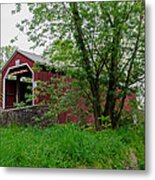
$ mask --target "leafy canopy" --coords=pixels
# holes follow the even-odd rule
[[[53,65],[64,69],[72,75],[77,74],[76,78],[88,85],[88,87],[91,91],[91,95],[90,97],[92,104],[97,128],[99,125],[99,120],[102,115],[111,117],[114,127],[116,122],[120,119],[125,102],[126,97],[129,92],[143,92],[144,76],[144,67],[145,61],[144,52],[145,48],[144,43],[144,6],[143,1],[130,1],[120,2],[116,1],[110,2],[84,2],[72,3],[68,2],[56,3],[32,3],[28,4],[28,8],[32,15],[32,20],[24,19],[16,26],[28,35],[28,39],[34,43],[34,47],[41,46],[45,47],[45,56],[51,61]],[[17,4],[15,12],[19,12],[22,4]],[[103,95],[106,103],[103,106]],[[118,101],[120,105],[117,107]]]

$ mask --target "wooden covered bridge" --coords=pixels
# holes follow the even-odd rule
[[[25,95],[28,94],[34,95],[34,91],[37,86],[37,82],[38,80],[43,81],[47,81],[51,78],[56,76],[56,73],[48,70],[43,67],[49,66],[49,62],[48,61],[43,59],[41,56],[21,50],[16,50],[9,60],[7,62],[2,69],[1,74],[1,85],[2,99],[0,103],[0,109],[4,109],[3,110],[7,109],[14,108],[14,104],[18,103],[23,102],[27,105],[32,106],[36,105],[40,102],[42,101],[41,97],[36,99],[32,98],[32,101],[27,103],[26,100]],[[72,112],[70,110],[59,115],[59,120],[61,123],[65,122],[68,117],[66,116]],[[126,111],[130,110],[128,103],[133,97],[134,96],[128,96],[126,100],[125,107]],[[89,114],[87,119],[85,120],[88,122],[93,122],[94,118],[93,114]],[[42,66],[42,70],[41,71],[37,71],[34,67],[36,63],[38,63]],[[76,122],[80,121],[80,117],[70,116],[70,120]],[[26,82],[25,79],[29,79]],[[28,86],[32,88],[27,88]]]
[[[37,87],[37,82],[38,80],[47,82],[48,81],[53,77],[54,79],[58,74],[55,72],[50,70],[50,71],[45,68],[45,67],[50,65],[48,61],[43,59],[41,56],[21,50],[16,50],[14,53],[2,69],[1,74],[2,78],[1,88],[2,96],[2,100],[0,104],[1,109],[5,110],[14,108],[14,104],[16,104],[22,102],[29,106],[33,106],[36,105],[41,102],[43,97],[42,96],[37,98],[37,100],[33,98],[31,102],[27,103],[26,100],[25,95],[28,94],[32,94],[32,98],[33,97],[35,88]],[[67,115],[71,113],[70,109],[68,111],[63,113],[58,116],[60,123],[64,123],[67,119]],[[74,116],[70,116],[70,120],[75,122],[80,121],[80,118]],[[37,71],[35,67],[36,63],[38,63],[41,65],[42,69],[41,71]],[[93,115],[91,113],[88,117],[87,121],[94,121]],[[25,81],[25,79],[29,79],[29,82]],[[28,86],[32,88],[27,88]]]
[[[37,80],[46,81],[54,75],[49,71],[43,70],[39,72],[33,68],[35,63],[39,63],[43,65],[48,63],[48,61],[43,59],[41,56],[27,52],[20,50],[16,50],[12,56],[4,66],[1,71],[2,77],[2,101],[0,106],[4,109],[13,108],[14,104],[16,103],[25,102],[26,104],[25,95],[27,93],[31,93],[33,96],[34,92],[34,89],[37,85]],[[31,103],[30,101],[28,105],[34,105],[38,103],[33,98]],[[24,81],[26,77],[30,81]],[[27,89],[29,88],[26,87],[31,86],[32,88]]]

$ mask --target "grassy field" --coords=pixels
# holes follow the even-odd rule
[[[111,169],[144,169],[144,129],[142,125],[138,127],[131,127],[121,128],[118,130],[113,130],[109,129],[98,132],[89,129],[81,130],[77,125],[69,124],[64,125],[55,125],[49,128],[43,129],[31,127],[20,127],[16,126],[6,127],[1,127],[0,130],[1,141],[0,152],[0,166],[6,166],[10,167],[14,166],[19,167],[37,167],[60,168],[88,168]]]

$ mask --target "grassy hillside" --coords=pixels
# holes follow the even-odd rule
[[[0,158],[0,166],[34,167],[63,168],[92,168],[115,169],[144,169],[144,130],[143,125],[136,127],[131,127],[121,128],[118,130],[113,130],[109,129],[99,132],[95,132],[90,129],[81,130],[77,125],[69,124],[64,125],[55,125],[49,128],[44,129],[28,127],[19,127],[15,126],[9,127],[1,127],[0,130],[1,135]]]

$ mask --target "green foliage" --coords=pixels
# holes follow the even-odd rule
[[[6,60],[7,62],[15,50],[17,48],[13,46],[8,45],[10,46],[6,46],[0,47],[0,72],[2,68],[6,62]],[[1,72],[0,75],[0,104],[2,101],[2,85]]]
[[[52,65],[53,68],[54,66],[56,70],[57,69],[61,68],[62,71],[62,68],[65,72],[68,69],[72,68],[70,67],[74,68],[76,67],[75,64],[79,59],[80,57],[78,50],[75,46],[72,41],[68,39],[69,40],[62,40],[58,39],[44,52],[44,57],[45,55],[46,59],[49,59]]]
[[[103,124],[103,128],[106,128],[111,127],[111,120],[109,116],[103,116],[99,117],[99,120],[101,120]]]
[[[0,60],[0,71],[2,67],[2,63],[3,63],[1,59]]]
[[[91,129],[87,129],[81,130],[77,125],[69,124],[63,125],[55,125],[45,129],[26,127],[10,126],[12,127],[0,127],[1,134],[0,159],[0,166],[15,167],[37,167],[60,168],[88,168],[111,169],[145,169],[144,156],[144,128],[143,124],[135,127],[131,127],[121,128],[118,131],[109,129],[100,132],[96,132]]]
[[[113,128],[115,127],[119,121],[124,107],[126,96],[138,87],[136,91],[140,97],[144,97],[144,72],[145,58],[144,54],[145,48],[144,33],[145,9],[143,1],[124,1],[120,2],[116,1],[108,1],[104,2],[75,2],[35,3],[28,4],[29,11],[33,14],[33,18],[30,20],[26,19],[21,21],[17,26],[19,30],[23,31],[28,35],[28,39],[34,43],[34,48],[42,45],[45,49],[45,54],[52,63],[51,65],[64,69],[72,75],[75,72],[77,79],[87,84],[91,92],[91,101],[93,105],[93,111],[96,123],[94,124],[99,125],[99,119],[104,113],[104,116],[110,116]],[[16,12],[19,12],[21,8],[18,3],[16,7]],[[120,91],[119,98],[116,98],[118,88]],[[104,104],[101,100],[103,95],[106,103]],[[120,102],[118,107],[114,106]],[[83,91],[84,95],[87,92]],[[100,129],[100,126],[95,129]],[[104,95],[102,93],[104,88]]]
[[[0,69],[1,67],[5,62],[9,60],[9,59],[16,49],[16,47],[14,46],[9,46],[11,45],[7,46],[4,46],[0,48]]]
[[[79,81],[75,80],[72,79],[66,76],[59,76],[57,77],[52,77],[50,81],[46,82],[40,81],[37,82],[37,88],[35,88],[35,97],[36,101],[38,97],[44,99],[39,103],[42,105],[46,105],[50,108],[48,112],[44,114],[44,118],[47,117],[45,118],[53,117],[58,118],[58,115],[69,110],[71,110],[71,112],[68,116],[68,120],[69,120],[69,116],[74,116],[80,118],[83,123],[84,123],[90,112],[92,112],[92,107],[88,98],[84,96],[83,90],[84,91],[87,89],[81,89],[79,83]],[[88,90],[86,94],[89,94]],[[87,87],[85,83],[85,88]]]
[[[13,107],[14,105],[14,107],[19,109],[27,105],[23,102],[18,102],[20,103],[14,103]]]

